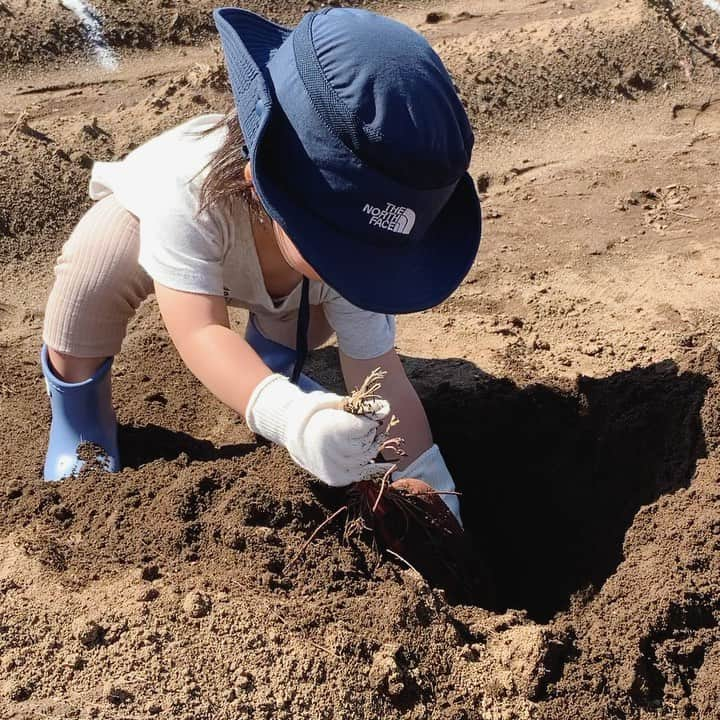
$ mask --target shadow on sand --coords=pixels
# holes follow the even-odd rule
[[[494,610],[525,609],[534,620],[545,621],[564,608],[575,593],[599,588],[621,562],[624,536],[639,509],[662,495],[690,484],[697,459],[706,455],[700,413],[710,381],[704,374],[681,372],[671,360],[598,378],[580,377],[574,387],[563,388],[537,384],[520,387],[511,381],[490,376],[465,359],[432,360],[404,357],[402,361],[426,408],[435,437],[462,494],[462,516],[472,544],[470,571],[489,588],[473,600]],[[172,459],[185,452],[191,460],[205,461],[241,455],[253,449],[254,445],[217,446],[188,434],[150,425],[122,428],[121,443],[125,464],[135,468],[156,458]],[[307,371],[330,389],[342,391],[336,351],[329,348],[314,352]]]
[[[604,378],[579,378],[575,387],[563,389],[539,384],[521,387],[509,380],[491,377],[466,360],[430,360],[406,357],[402,361],[427,410],[435,438],[462,493],[462,513],[480,576],[487,571],[494,586],[491,609],[524,608],[533,619],[545,621],[567,606],[573,593],[601,586],[621,562],[624,536],[639,509],[662,495],[688,485],[693,476],[697,459],[706,455],[700,413],[710,381],[705,375],[679,371],[672,360],[616,373]],[[320,350],[311,368],[320,380],[337,387],[339,376],[328,350]]]

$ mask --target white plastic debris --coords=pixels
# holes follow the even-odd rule
[[[107,70],[113,71],[117,69],[119,62],[117,55],[104,39],[101,16],[97,10],[91,5],[86,3],[82,0],[59,0],[61,5],[75,14],[81,22],[85,30],[88,39],[92,46],[94,54],[99,64]]]

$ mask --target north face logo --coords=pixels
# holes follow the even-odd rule
[[[365,204],[362,211],[370,215],[369,224],[384,229],[401,234],[409,234],[415,223],[416,215],[414,211],[408,207],[398,206],[391,203],[387,203],[385,208],[380,208]]]

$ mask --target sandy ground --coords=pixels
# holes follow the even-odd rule
[[[499,0],[376,5],[426,34],[450,68],[477,131],[472,171],[483,197],[485,231],[477,261],[462,286],[445,304],[399,320],[398,349],[428,409],[433,429],[463,494],[463,513],[473,552],[465,572],[476,594],[452,604],[441,587],[362,541],[343,543],[341,522],[327,528],[289,571],[282,571],[316,526],[343,501],[295,468],[282,450],[264,445],[190,376],[169,341],[152,299],[140,309],[114,367],[115,400],[122,427],[124,470],[111,478],[94,469],[56,486],[40,482],[50,412],[37,362],[44,305],[56,252],[89,202],[85,189],[92,160],[114,158],[185,117],[227,107],[229,97],[204,2],[100,2],[109,43],[121,56],[118,71],[104,71],[85,53],[82,30],[71,14],[53,2],[0,2],[0,261],[0,683],[0,718],[430,718],[437,720],[720,718],[720,417],[717,382],[720,377],[720,149],[719,16],[699,3]],[[332,346],[316,351],[309,367],[317,378],[338,390],[340,375]],[[305,3],[252,4],[282,21],[296,20]]]

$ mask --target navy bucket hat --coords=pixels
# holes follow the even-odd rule
[[[467,116],[441,60],[423,37],[401,23],[363,9],[329,8],[306,14],[294,29],[283,27],[239,7],[214,10],[239,119],[252,165],[255,189],[269,215],[281,225],[305,259],[327,283],[357,307],[389,314],[414,312],[435,306],[449,296],[466,275],[477,252],[481,233],[480,205],[468,170],[474,138]]]

